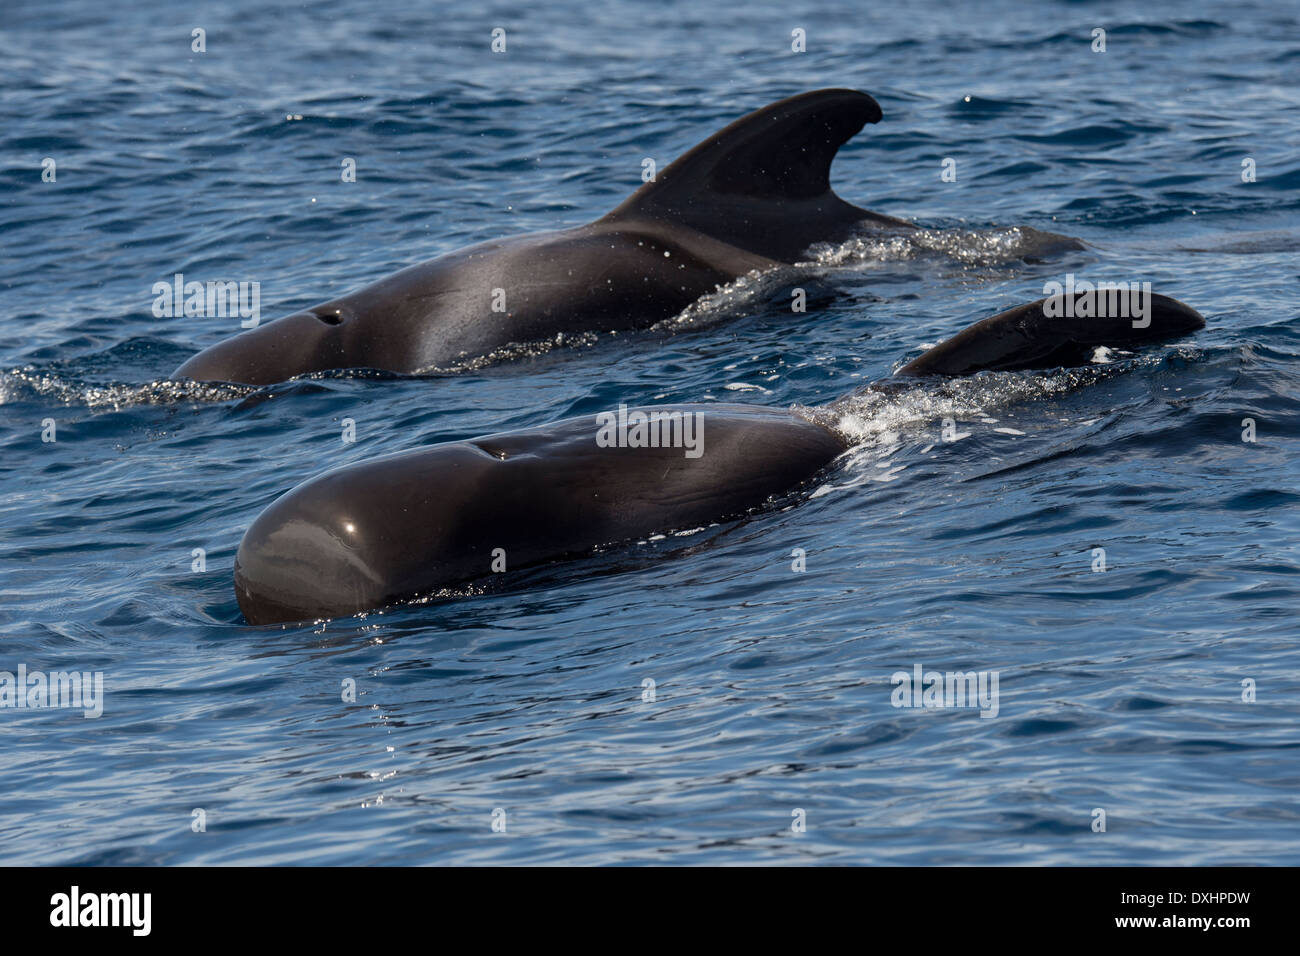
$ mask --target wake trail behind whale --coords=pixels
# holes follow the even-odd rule
[[[822,406],[793,405],[794,413],[832,430],[850,445],[833,478],[812,491],[812,498],[870,483],[896,481],[908,466],[897,458],[905,454],[929,455],[937,446],[953,446],[983,430],[1019,437],[1027,433],[999,418],[1009,411],[1060,398],[1100,382],[1145,367],[1156,367],[1164,360],[1159,356],[1119,359],[1117,353],[1099,347],[1093,358],[1095,365],[1042,372],[988,372],[969,377],[936,380],[891,379],[865,386]],[[1077,419],[1058,415],[1050,423],[1053,429],[1091,424],[1097,420],[1096,410],[1083,410]],[[1018,416],[1015,423],[1022,426],[1026,421]]]
[[[816,243],[805,252],[807,258],[792,265],[752,271],[726,283],[696,300],[676,315],[652,325],[650,332],[674,332],[687,328],[707,327],[756,312],[783,287],[808,278],[875,271],[893,264],[909,264],[919,260],[932,260],[955,267],[961,274],[978,269],[993,269],[1060,250],[1063,238],[1028,227],[999,227],[983,229],[917,229],[904,232],[865,231],[839,243]]]

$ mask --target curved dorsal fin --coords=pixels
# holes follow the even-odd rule
[[[863,219],[886,220],[844,202],[830,189],[829,168],[839,148],[867,124],[880,121],[882,114],[878,103],[868,94],[848,89],[824,89],[784,99],[740,118],[675,161],[601,221],[650,220],[687,225],[705,234],[755,252],[788,261],[815,241],[834,241]]]
[[[1045,298],[1003,312],[977,322],[918,356],[898,370],[898,375],[970,375],[980,371],[1085,367],[1099,345],[1130,348],[1180,337],[1205,327],[1204,317],[1193,308],[1171,297],[1148,291],[1141,295],[1139,290],[1126,290],[1114,294],[1076,293],[1074,306],[1067,309],[1064,295]],[[1090,296],[1088,311],[1084,312],[1081,303]]]

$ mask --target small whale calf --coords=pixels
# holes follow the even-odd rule
[[[742,117],[677,159],[610,213],[584,226],[481,243],[403,270],[355,292],[244,332],[193,355],[171,377],[265,386],[319,370],[365,368],[406,373],[453,366],[490,354],[506,345],[551,339],[558,334],[642,329],[672,317],[703,296],[740,276],[792,264],[813,244],[842,241],[863,230],[894,232],[915,230],[911,223],[856,207],[839,198],[830,187],[829,170],[838,149],[866,125],[881,120],[881,108],[870,95],[849,89],[825,89],[787,98]],[[1039,254],[1052,249],[1083,248],[1075,239],[1027,229]]]
[[[237,602],[249,624],[274,624],[328,618],[369,610],[490,576],[498,555],[514,570],[585,553],[597,547],[741,517],[813,479],[851,446],[849,440],[801,413],[752,405],[702,404],[626,410],[397,453],[332,470],[291,490],[269,506],[246,531],[235,559],[234,586]],[[1182,336],[1205,326],[1200,313],[1173,298],[1150,294],[1140,318],[1103,300],[1083,308],[1079,292],[1066,301],[1053,296],[986,318],[918,356],[890,379],[865,388],[891,389],[932,376],[961,376],[989,370],[1043,369],[1084,364],[1098,347],[1129,348]]]

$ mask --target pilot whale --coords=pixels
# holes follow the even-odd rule
[[[869,94],[847,89],[825,89],[787,98],[742,117],[677,159],[610,213],[587,225],[555,232],[523,235],[475,245],[406,269],[352,293],[246,331],[202,351],[182,364],[171,377],[261,385],[329,369],[368,368],[403,373],[456,366],[510,344],[547,340],[559,334],[642,329],[674,316],[704,295],[745,274],[792,264],[814,243],[839,242],[862,230],[905,231],[917,228],[907,221],[863,210],[839,198],[830,187],[829,170],[838,149],[867,124],[881,121],[881,108]],[[1083,247],[1075,240],[1022,227],[1037,250]]]
[[[249,624],[271,624],[327,618],[368,610],[491,576],[498,559],[511,571],[590,551],[597,547],[741,517],[813,479],[853,444],[818,421],[817,415],[751,405],[703,404],[640,408],[411,450],[340,467],[308,481],[275,500],[247,529],[234,560],[234,589],[239,606]],[[1178,337],[1204,326],[1200,313],[1173,298],[1152,294],[1143,326],[1115,303],[1062,317],[1062,295],[1023,305],[978,322],[903,366],[892,378],[864,387],[878,390],[911,387],[931,376],[957,376],[992,370],[1051,368],[1086,363],[1098,346],[1133,347]]]

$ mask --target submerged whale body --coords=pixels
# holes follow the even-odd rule
[[[402,373],[448,367],[489,354],[507,344],[537,341],[568,333],[640,329],[673,316],[719,286],[748,273],[794,263],[812,244],[841,242],[861,229],[914,230],[909,222],[863,210],[840,199],[830,187],[829,170],[838,149],[866,125],[881,120],[881,108],[869,94],[845,89],[826,89],[781,100],[741,118],[683,155],[606,216],[580,227],[482,243],[406,269],[355,292],[242,333],[206,349],[182,364],[172,377],[262,385],[329,369],[370,368]],[[1033,232],[1042,248],[1082,248],[1075,239]]]
[[[610,421],[586,417],[477,439],[439,444],[341,467],[302,484],[275,501],[251,525],[238,548],[233,576],[237,601],[248,623],[267,624],[326,618],[363,611],[489,576],[496,555],[503,553],[511,570],[591,551],[596,547],[743,516],[809,481],[850,447],[851,441],[797,412],[747,404],[645,407],[627,415],[645,427],[638,441],[609,440]],[[1170,339],[1204,327],[1201,315],[1177,300],[1152,294],[1146,327],[1136,328],[1128,314],[1065,319],[1043,299],[978,322],[905,365],[894,378],[865,388],[893,388],[931,376],[966,375],[985,370],[1052,368],[1084,362],[1097,346],[1130,347]],[[688,437],[691,416],[700,416],[702,430]]]

